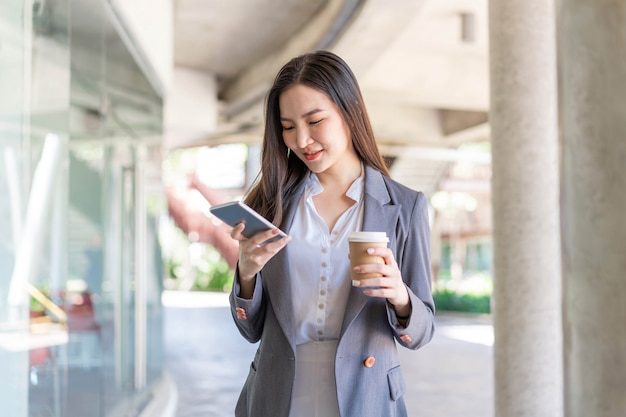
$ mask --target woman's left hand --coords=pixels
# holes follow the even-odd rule
[[[402,316],[406,316],[410,315],[411,308],[409,295],[397,263],[394,258],[391,249],[387,248],[369,248],[367,254],[382,257],[385,263],[375,263],[358,265],[352,270],[358,274],[377,273],[383,275],[379,277],[367,278],[352,282],[354,286],[363,287],[367,287],[363,292],[366,296],[385,298],[394,306],[397,315]]]

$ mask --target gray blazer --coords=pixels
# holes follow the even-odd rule
[[[406,329],[399,325],[394,310],[384,299],[370,298],[362,294],[362,289],[351,286],[337,350],[335,368],[339,406],[341,417],[400,417],[407,416],[403,395],[405,389],[396,344],[415,350],[429,342],[434,334],[434,304],[431,291],[430,254],[430,234],[426,199],[423,193],[411,190],[367,166],[365,172],[363,231],[385,231],[390,238],[389,246],[392,250],[408,289],[412,305],[412,312]],[[252,343],[260,342],[235,410],[236,417],[288,417],[295,371],[295,327],[290,285],[292,281],[287,275],[289,258],[299,255],[291,252],[288,245],[269,261],[257,276],[253,298],[249,300],[239,298],[239,285],[237,272],[230,297],[231,311],[236,325],[243,336]],[[287,204],[285,219],[280,228],[288,232],[292,223],[295,209],[303,191],[303,187]]]

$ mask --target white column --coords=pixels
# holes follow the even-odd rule
[[[172,87],[164,102],[164,148],[169,149],[194,145],[206,145],[208,136],[216,131],[218,124],[218,91],[216,75],[207,72],[181,67],[175,67],[172,78]]]
[[[626,18],[623,0],[588,1],[578,0],[561,0],[557,18],[559,50],[560,114],[562,134],[562,199],[564,294],[565,409],[567,417],[623,417],[626,412],[626,303],[626,32]]]
[[[558,210],[559,198],[555,26],[554,1],[536,0],[491,0],[489,4],[491,101],[490,106],[490,121],[492,129],[492,140],[494,247],[495,413],[497,417],[559,417],[563,415],[562,382],[562,349],[560,239]]]

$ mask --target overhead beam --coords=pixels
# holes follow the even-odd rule
[[[491,130],[489,123],[483,123],[457,132],[449,135],[441,136],[429,136],[422,138],[410,138],[404,137],[399,139],[394,137],[378,136],[377,141],[381,147],[401,147],[396,145],[400,143],[410,147],[422,147],[426,148],[433,147],[443,147],[446,149],[452,149],[468,143],[476,143],[490,140]]]
[[[226,103],[222,113],[226,118],[231,118],[260,102],[269,88],[276,73],[288,60],[307,51],[327,47],[341,31],[365,0],[330,0],[324,9],[319,12],[303,30],[286,42],[282,48],[261,61],[254,64],[223,91],[223,98]]]

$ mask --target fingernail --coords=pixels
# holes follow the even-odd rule
[[[360,267],[356,266],[358,267],[355,267],[353,268],[354,272],[359,272],[360,271]]]
[[[367,251],[367,253],[371,255],[372,254],[373,254],[375,250],[372,248],[368,248]]]
[[[352,280],[352,286],[359,287],[360,285],[360,281],[356,280]]]

